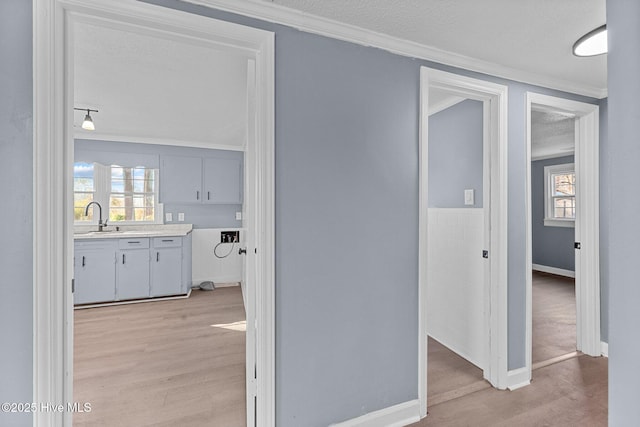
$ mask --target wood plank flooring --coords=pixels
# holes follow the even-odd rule
[[[575,279],[534,271],[533,275],[532,292],[533,301],[532,305],[533,331],[532,361],[535,363],[576,351],[576,312]]]
[[[199,427],[205,425],[230,427],[246,425],[245,396],[245,316],[240,286],[204,291],[194,290],[190,298],[186,299],[87,309],[75,311],[74,376],[74,402],[91,402],[92,412],[74,414],[74,426],[168,426]]]
[[[542,367],[534,371],[531,385],[514,391],[502,391],[492,388],[482,377],[481,370],[443,346],[435,340],[429,339],[428,388],[428,416],[413,427],[433,426],[493,426],[606,426],[608,414],[608,358],[593,358],[578,354],[568,354],[575,351],[576,336],[575,313],[575,289],[574,280],[544,273],[533,272],[533,361]],[[539,362],[554,358],[553,364],[545,366]]]

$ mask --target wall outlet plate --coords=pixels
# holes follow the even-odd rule
[[[238,220],[242,220],[242,212],[236,212],[235,215],[235,219]]]
[[[165,221],[167,222],[171,222],[173,221],[172,214],[173,213],[165,213]]]
[[[185,220],[184,215],[184,213],[180,212],[182,213],[178,213],[178,221],[184,222],[183,221]]]
[[[472,189],[465,189],[464,192],[464,204],[467,205],[474,205],[474,190]]]

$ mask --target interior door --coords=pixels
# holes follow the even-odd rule
[[[257,186],[256,177],[257,167],[256,160],[253,156],[256,150],[245,150],[244,167],[244,186],[243,227],[241,239],[244,243],[241,247],[245,248],[245,254],[243,258],[242,279],[242,286],[246,315],[246,402],[247,426],[251,427],[256,425],[256,407],[257,385],[256,351],[257,351],[256,330],[261,326],[256,324],[256,302],[258,290],[256,286],[257,258],[256,248],[257,248],[255,231],[257,227],[256,218],[256,190]],[[257,144],[256,133],[256,82],[255,61],[248,59],[247,76],[247,112],[248,116],[247,135],[247,144]]]

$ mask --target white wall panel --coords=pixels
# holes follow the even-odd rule
[[[485,347],[486,349],[484,306],[484,270],[482,254],[483,247],[484,219],[483,209],[456,209],[430,208],[428,214],[427,321],[427,334],[480,368],[485,369]]]
[[[232,283],[241,281],[242,265],[241,255],[238,254],[238,250],[242,245],[238,243],[235,244],[231,253],[228,257],[221,259],[217,258],[214,254],[214,248],[220,241],[220,232],[226,230],[239,230],[236,228],[226,228],[224,229],[194,229],[192,233],[193,235],[192,247],[193,251],[192,257],[193,267],[192,278],[194,286],[198,285],[204,281],[212,281],[217,285],[221,283]],[[217,254],[222,255],[227,254],[232,248],[232,243],[224,243],[218,247]],[[244,239],[243,230],[241,230],[240,235],[241,243]]]

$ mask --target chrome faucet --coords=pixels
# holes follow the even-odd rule
[[[89,209],[91,205],[96,204],[99,209],[99,214],[98,231],[100,232],[104,231],[103,228],[107,226],[107,221],[106,219],[103,223],[102,216],[102,209],[101,205],[97,202],[96,201],[92,201],[86,205],[84,216],[88,216]]]

